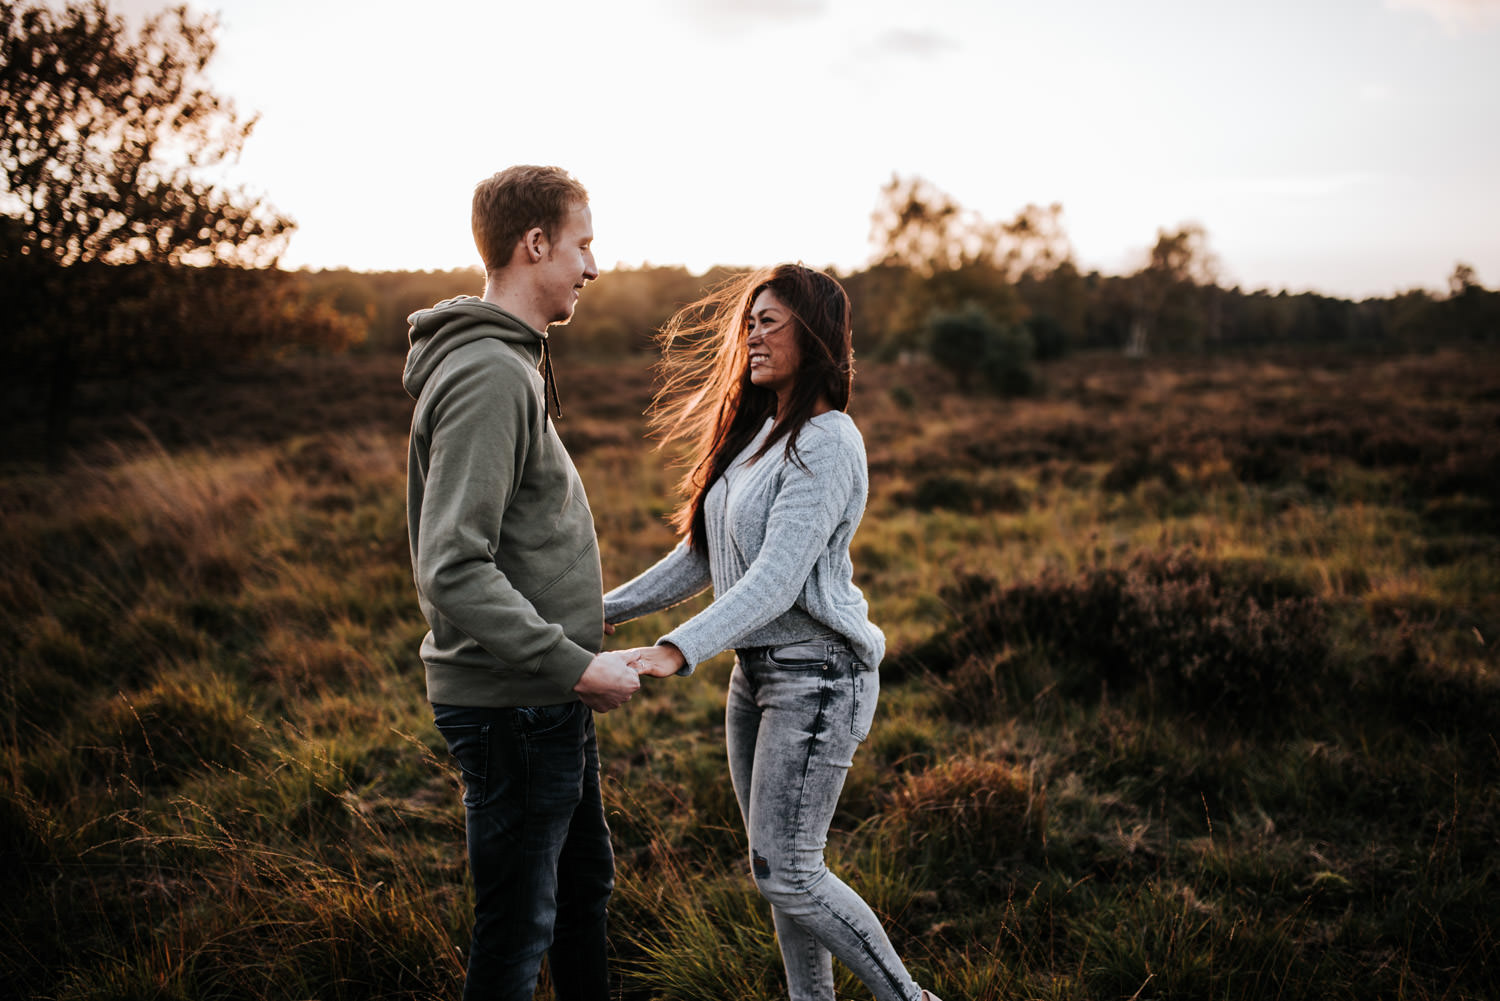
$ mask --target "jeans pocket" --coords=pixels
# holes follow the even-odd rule
[[[851,734],[862,743],[869,735],[878,701],[879,691],[879,676],[877,671],[871,670],[856,658],[851,657],[849,668],[853,698],[853,710],[851,720]]]
[[[829,663],[829,653],[827,644],[820,642],[806,642],[785,645],[766,649],[764,656],[768,664],[779,669],[798,671],[822,671]]]
[[[440,722],[435,725],[443,737],[451,755],[459,767],[464,786],[463,803],[466,808],[474,808],[484,801],[487,789],[490,724],[445,724]]]
[[[562,727],[571,720],[581,703],[575,701],[556,705],[521,707],[516,707],[514,711],[517,727],[526,734],[533,737],[545,735]]]

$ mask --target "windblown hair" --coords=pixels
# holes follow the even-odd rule
[[[560,168],[548,166],[516,165],[499,172],[476,185],[472,202],[471,223],[474,239],[487,273],[498,271],[509,263],[517,244],[530,229],[540,227],[551,242],[568,214],[577,205],[588,201],[588,193],[579,182]]]
[[[781,414],[753,459],[757,460],[783,439],[787,459],[797,462],[796,439],[823,397],[837,410],[847,410],[854,382],[851,305],[843,287],[830,276],[797,264],[783,264],[736,276],[713,288],[701,299],[677,312],[660,331],[662,384],[650,409],[651,426],[661,446],[686,445],[685,470],[678,488],[683,501],[669,522],[699,553],[707,550],[704,504],[707,493],[738,454],[754,439],[768,417],[777,414],[777,394],[750,382],[746,324],[752,306],[762,291],[770,288],[792,315],[801,358],[785,414]]]

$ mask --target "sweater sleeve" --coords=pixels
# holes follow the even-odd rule
[[[797,446],[802,463],[783,459],[780,481],[767,518],[763,542],[744,575],[709,606],[660,639],[681,649],[689,667],[737,645],[738,640],[777,618],[794,605],[803,590],[815,564],[826,551],[856,488],[855,464],[859,457],[835,435],[803,435]]]
[[[439,613],[505,665],[531,675],[547,677],[570,691],[594,655],[565,635],[562,625],[546,621],[502,571],[501,526],[524,473],[532,436],[542,426],[539,405],[520,366],[503,359],[490,358],[466,362],[444,386],[441,397],[434,400],[427,469],[414,571],[419,589]]]
[[[616,624],[671,607],[704,591],[711,585],[710,567],[706,556],[692,549],[685,539],[653,566],[631,580],[609,591],[604,597],[605,622]]]

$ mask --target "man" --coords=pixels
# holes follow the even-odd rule
[[[605,919],[615,868],[601,801],[593,712],[617,708],[640,687],[637,674],[618,653],[597,653],[603,643],[602,574],[592,515],[580,479],[552,423],[548,402],[556,403],[546,328],[570,320],[581,289],[598,276],[586,190],[561,169],[518,165],[478,184],[472,214],[474,237],[486,270],[485,295],[454,298],[412,315],[404,386],[416,400],[409,443],[408,528],[419,604],[431,628],[420,647],[436,724],[463,773],[469,861],[476,892],[475,919],[464,998],[531,999],[544,953],[548,955],[559,1001],[606,1001]]]

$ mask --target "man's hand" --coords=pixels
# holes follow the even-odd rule
[[[657,677],[668,677],[674,675],[686,665],[686,658],[676,646],[669,644],[659,644],[651,647],[644,647],[623,651],[624,656],[630,664],[639,674]]]
[[[640,687],[638,672],[628,664],[625,657],[615,652],[601,652],[592,659],[574,689],[584,704],[597,712],[607,712],[625,704]]]

